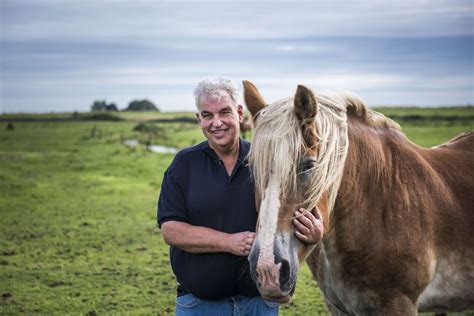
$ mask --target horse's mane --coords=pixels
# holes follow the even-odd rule
[[[312,174],[309,192],[307,192],[307,199],[302,203],[303,207],[310,208],[315,207],[324,192],[328,192],[328,207],[330,211],[333,207],[341,179],[348,148],[347,115],[357,116],[368,125],[375,127],[400,128],[396,123],[382,115],[369,109],[360,98],[349,94],[342,95],[317,95],[318,111],[315,119],[319,146],[319,151]],[[282,194],[295,194],[297,188],[298,166],[298,159],[306,150],[299,122],[294,112],[293,98],[288,98],[276,102],[262,110],[257,118],[251,149],[249,155],[249,159],[255,182],[258,191],[263,194],[271,176],[276,177],[282,185]]]
[[[340,96],[344,101],[346,107],[347,115],[357,117],[363,121],[366,125],[374,127],[379,127],[392,128],[397,130],[401,130],[399,124],[389,118],[386,117],[382,114],[371,109],[365,104],[363,100],[354,94],[347,93]]]

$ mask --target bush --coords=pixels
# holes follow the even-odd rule
[[[95,101],[94,101],[91,107],[91,111],[94,112],[117,112],[118,110],[117,106],[113,103],[107,104],[105,100],[97,100]]]
[[[130,102],[128,108],[127,107],[126,111],[158,111],[159,113],[159,109],[150,101],[146,99],[142,100],[135,100]]]
[[[156,135],[162,134],[164,132],[163,129],[155,125],[150,124],[140,123],[133,128],[134,131]]]

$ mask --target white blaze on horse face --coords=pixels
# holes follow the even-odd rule
[[[260,208],[258,231],[257,239],[260,246],[260,251],[257,263],[257,268],[258,276],[262,289],[266,292],[270,292],[279,293],[279,272],[281,263],[275,265],[274,248],[274,243],[278,220],[278,213],[280,205],[279,196],[280,198],[280,181],[273,175],[271,175],[266,189],[264,193]]]

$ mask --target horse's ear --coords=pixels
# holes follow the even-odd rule
[[[247,107],[253,118],[254,119],[259,111],[265,107],[266,107],[266,103],[255,86],[254,84],[249,81],[245,80],[243,80],[244,93],[244,97],[245,103]]]
[[[318,107],[316,97],[312,91],[308,88],[302,85],[298,85],[294,100],[294,108],[295,114],[300,122],[302,128],[303,136],[307,146],[310,148],[317,146],[317,139],[315,118],[318,110]]]

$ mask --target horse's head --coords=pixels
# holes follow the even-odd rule
[[[316,119],[320,107],[312,91],[303,86],[298,86],[295,97],[282,100],[267,106],[254,85],[244,80],[244,96],[247,107],[252,115],[254,123],[254,136],[249,157],[249,162],[254,176],[255,184],[257,209],[259,213],[256,231],[256,238],[249,257],[251,274],[261,293],[267,299],[288,302],[295,286],[299,265],[314,248],[302,242],[296,237],[293,222],[295,210],[302,207],[312,212],[317,206],[321,211],[324,224],[328,223],[328,208],[335,197],[330,190],[334,180],[328,173],[331,164],[338,164],[340,144],[331,140],[338,135],[325,135],[331,141],[322,141],[316,124],[327,125],[324,120]],[[321,149],[329,154],[320,155]],[[333,153],[337,159],[330,161]]]

